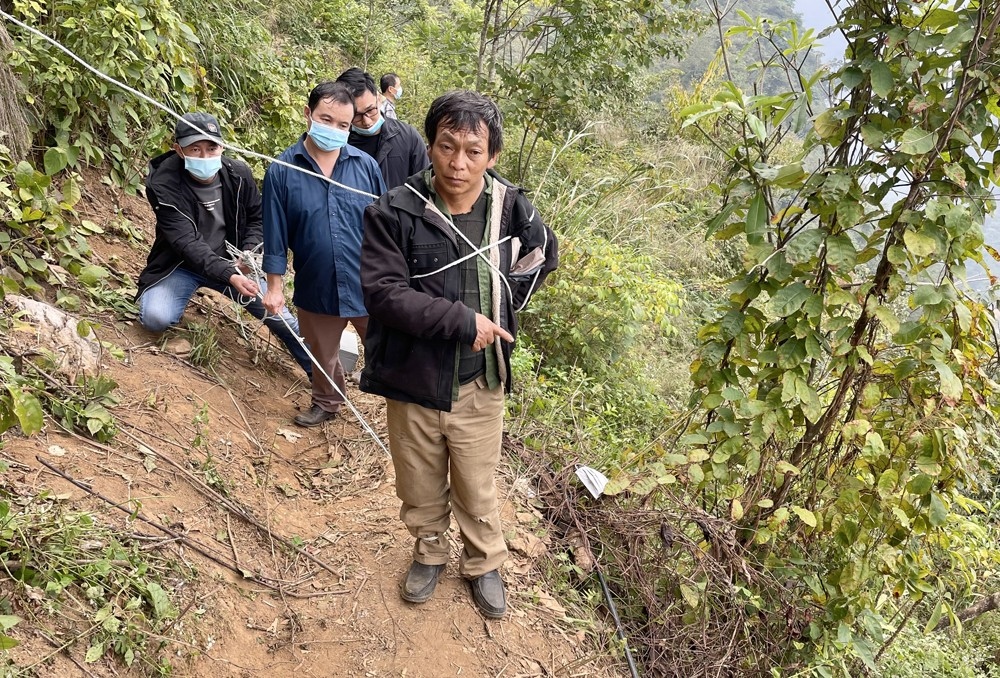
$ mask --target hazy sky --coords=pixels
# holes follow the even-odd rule
[[[796,10],[802,15],[805,28],[813,28],[817,34],[834,23],[834,18],[825,0],[795,0]],[[842,59],[846,45],[840,32],[835,32],[822,40],[825,61],[838,60]],[[834,7],[840,4],[840,0],[830,0]]]

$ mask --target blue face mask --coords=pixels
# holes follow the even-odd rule
[[[201,158],[184,156],[184,162],[185,170],[197,179],[205,181],[211,180],[220,170],[222,166],[222,155]]]
[[[384,122],[384,118],[380,113],[379,119],[369,129],[365,129],[352,124],[352,131],[364,136],[371,136],[378,133]]]
[[[401,98],[403,94],[403,89],[400,85],[397,89],[396,94],[396,98],[397,100]]]
[[[348,132],[323,124],[313,120],[308,132],[313,141],[320,150],[328,152],[340,149],[347,144],[348,138]]]

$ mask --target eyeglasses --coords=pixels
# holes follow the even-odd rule
[[[379,111],[377,105],[374,105],[364,111],[356,113],[353,119],[354,124],[367,119],[373,122],[378,119]]]

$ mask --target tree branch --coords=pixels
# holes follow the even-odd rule
[[[963,622],[977,617],[994,610],[1000,609],[1000,591],[984,597],[971,606],[960,611],[955,615],[959,621]],[[935,628],[935,632],[941,631],[948,626],[950,617],[943,617]]]

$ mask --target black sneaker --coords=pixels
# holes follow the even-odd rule
[[[432,595],[440,575],[446,565],[427,565],[413,560],[408,571],[401,590],[401,598],[408,602],[417,604],[426,602]]]
[[[506,610],[506,602],[504,584],[497,569],[470,580],[474,601],[481,612],[486,617],[492,619],[500,619],[504,617]]]
[[[308,411],[302,414],[295,416],[293,420],[295,424],[304,427],[314,427],[319,425],[326,421],[334,418],[336,413],[323,410],[319,405],[312,405]]]

